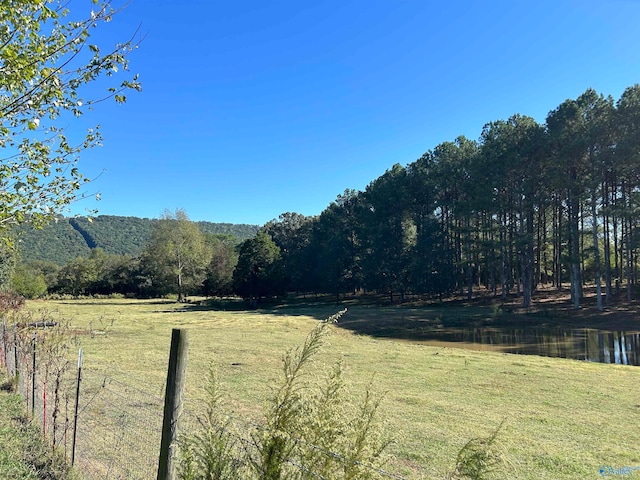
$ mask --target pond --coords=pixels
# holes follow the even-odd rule
[[[420,343],[436,346],[446,346],[479,350],[488,350],[509,353],[558,357],[613,364],[640,365],[640,332],[608,331],[589,329],[533,328],[466,328],[436,329],[422,332]]]

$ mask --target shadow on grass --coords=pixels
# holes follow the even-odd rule
[[[183,310],[200,312],[205,311],[250,311],[246,302],[239,298],[211,298],[191,303],[189,302],[182,304]]]
[[[69,305],[78,305],[78,301],[87,300],[91,305],[100,306],[113,306],[115,301],[124,306],[128,305],[139,306],[142,301],[149,305],[164,305],[176,303],[176,300],[168,299],[152,299],[154,300],[140,299],[121,301],[117,299],[95,300],[90,298],[83,298],[81,297],[75,300],[66,300],[62,301],[58,300],[53,300],[58,303]]]
[[[538,296],[532,307],[526,309],[521,306],[521,298],[512,296],[502,303],[499,298],[485,296],[471,300],[455,298],[449,300],[428,302],[416,300],[402,304],[389,305],[385,297],[365,296],[345,297],[337,304],[334,296],[295,296],[263,302],[255,309],[250,309],[248,303],[239,298],[210,299],[184,304],[183,309],[191,311],[250,311],[254,313],[284,316],[308,316],[322,321],[346,307],[349,311],[340,319],[337,326],[355,333],[375,337],[419,341],[432,340],[434,332],[464,329],[590,329],[628,331],[640,331],[637,304],[619,301],[614,306],[599,312],[595,307],[595,300],[589,297],[584,300],[582,309],[574,310],[563,292],[550,292]]]

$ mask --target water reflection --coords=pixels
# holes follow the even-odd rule
[[[597,362],[640,366],[640,332],[607,331],[588,329],[551,329],[533,328],[511,329],[476,328],[474,329],[450,329],[434,330],[426,334],[424,343],[437,345],[450,344],[454,346],[484,350],[495,350],[504,352],[576,359]]]

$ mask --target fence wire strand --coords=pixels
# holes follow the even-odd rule
[[[96,362],[85,362],[81,376],[77,423],[77,441],[75,445],[75,468],[86,480],[103,479],[108,480],[117,479],[130,480],[156,478],[163,417],[163,399],[165,384],[155,384]],[[9,378],[17,378],[17,389],[25,400],[28,411],[54,449],[58,450],[70,463],[71,457],[75,403],[78,373],[71,358],[42,358],[47,354],[33,338],[33,329],[22,329],[3,323],[0,333],[0,367],[5,369]],[[234,429],[224,429],[247,453],[259,447],[249,433],[241,434],[237,431],[257,433],[264,430],[264,426],[248,419],[225,415],[233,423]],[[186,398],[181,423],[182,432],[193,433],[204,429],[203,413],[207,411],[204,400]],[[402,476],[357,461],[315,445],[305,445],[341,464],[352,463],[381,478],[404,480]],[[306,477],[325,479],[322,475],[312,471],[293,457],[287,463]],[[36,350],[34,363],[34,345]]]

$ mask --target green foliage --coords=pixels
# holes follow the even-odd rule
[[[312,228],[315,219],[293,212],[288,212],[280,215],[278,219],[267,222],[262,230],[269,235],[281,252],[280,267],[283,276],[282,280],[284,290],[302,292],[311,290],[310,279],[314,262],[307,250],[311,242]]]
[[[282,289],[281,273],[279,269],[280,250],[266,232],[259,231],[254,238],[247,240],[240,245],[238,262],[233,273],[234,290],[248,300],[253,308],[264,297],[279,293]]]
[[[117,71],[128,71],[127,54],[137,46],[131,41],[116,44],[102,53],[99,45],[89,44],[92,31],[99,26],[110,21],[115,12],[109,2],[97,2],[92,11],[84,18],[53,0],[6,0],[0,8],[0,85],[0,145],[4,153],[0,163],[0,225],[45,224],[76,198],[86,179],[77,167],[78,155],[84,150],[101,144],[99,127],[89,128],[83,138],[68,138],[59,124],[80,116],[98,102],[110,97],[121,103],[125,101],[124,90],[141,90],[136,76],[123,80],[96,98],[85,98],[85,86],[103,77],[112,77]]]
[[[197,224],[203,233],[208,234],[230,236],[234,238],[236,243],[238,243],[255,236],[258,230],[258,226],[254,225],[244,224],[216,223],[204,221],[197,222]]]
[[[340,293],[354,292],[362,286],[362,232],[363,224],[361,205],[359,193],[353,190],[347,190],[324,210],[313,228],[312,244],[311,248],[316,257],[314,271],[319,278],[315,285],[327,292],[335,293],[338,300]]]
[[[319,323],[317,327],[308,335],[302,347],[288,351],[283,358],[283,382],[269,402],[266,413],[266,423],[265,428],[255,433],[252,440],[257,446],[257,450],[254,456],[250,457],[251,466],[259,478],[274,480],[293,476],[289,462],[299,441],[298,436],[304,429],[308,405],[304,396],[304,380],[305,369],[311,361],[312,357],[318,353],[323,343],[323,338],[328,332],[326,323]]]
[[[44,275],[39,272],[29,268],[24,265],[19,265],[15,271],[11,280],[11,286],[12,290],[28,299],[40,298],[47,293],[47,284]]]
[[[207,391],[208,401],[206,417],[201,422],[200,431],[186,436],[182,441],[180,479],[237,478],[242,471],[242,478],[257,478],[266,480],[319,478],[346,479],[378,478],[378,471],[386,445],[381,438],[381,426],[378,414],[380,399],[369,388],[360,404],[355,403],[343,378],[343,368],[338,362],[320,381],[311,374],[319,367],[313,360],[325,343],[325,338],[330,332],[330,325],[347,311],[343,310],[315,327],[308,335],[303,345],[287,351],[283,358],[283,378],[266,405],[264,425],[254,430],[249,441],[241,448],[235,443],[230,418],[220,414],[221,398],[215,374],[210,372]]]
[[[158,221],[144,218],[100,215],[91,218],[81,217],[69,219],[70,224],[83,235],[88,246],[92,248],[99,247],[109,254],[138,256],[152,235],[153,225]]]
[[[282,278],[285,288],[298,292],[334,293],[338,302],[343,294],[366,292],[394,295],[408,293],[440,297],[464,292],[469,300],[480,286],[505,299],[511,293],[522,297],[524,307],[529,307],[536,287],[547,282],[560,289],[569,279],[574,307],[579,307],[587,274],[596,285],[597,305],[601,308],[600,282],[604,279],[607,302],[615,297],[611,285],[624,280],[630,301],[637,278],[640,223],[640,164],[638,160],[640,104],[640,84],[627,88],[617,103],[589,88],[575,100],[567,100],[549,114],[544,125],[520,113],[485,125],[478,142],[462,137],[441,143],[405,167],[396,164],[360,192],[346,190],[315,219],[287,213],[264,226],[281,251]]]
[[[10,246],[3,242],[0,242],[0,291],[6,291],[10,286],[11,280],[15,270],[16,258],[16,251]]]
[[[52,452],[46,444],[40,429],[26,418],[24,403],[18,394],[9,393],[0,388],[0,446],[0,478],[7,479],[33,480],[40,479],[60,480],[77,478],[70,470],[59,452]],[[0,371],[0,385],[5,385],[5,377]]]
[[[90,255],[91,250],[80,233],[72,227],[68,220],[60,218],[41,228],[26,226],[16,230],[19,240],[18,244],[21,260],[26,263],[37,261],[51,262],[61,266],[79,257],[86,257]]]
[[[226,234],[220,235],[205,234],[206,241],[211,250],[211,260],[206,271],[206,277],[203,284],[203,293],[212,296],[219,296],[228,295],[233,292],[233,273],[238,261],[238,254],[235,247],[234,237]]]
[[[23,264],[26,269],[38,275],[42,275],[44,279],[48,290],[52,290],[56,287],[58,279],[58,274],[60,270],[60,266],[56,264],[51,262],[41,261],[32,261],[27,264]]]
[[[124,256],[107,254],[100,248],[94,248],[88,258],[78,257],[61,267],[49,262],[35,261],[19,266],[19,271],[27,272],[27,279],[14,276],[14,282],[19,282],[20,285],[31,282],[30,277],[42,278],[47,290],[51,293],[75,296],[86,295],[137,294],[140,290],[139,260]]]
[[[62,266],[79,257],[89,257],[92,248],[102,248],[107,254],[137,257],[142,253],[144,246],[150,242],[153,227],[160,220],[146,218],[100,215],[92,218],[61,218],[39,229],[28,226],[19,229],[19,248],[22,262],[48,261]],[[203,222],[196,222],[201,231],[208,235],[223,236],[225,245],[234,246],[241,241],[253,237],[258,230],[258,226]]]
[[[449,478],[457,479],[484,480],[500,464],[501,458],[496,444],[496,440],[504,422],[486,438],[471,438],[458,453],[456,463],[456,467]]]
[[[178,301],[182,301],[187,294],[201,288],[206,275],[206,269],[210,262],[211,256],[211,250],[205,239],[204,235],[195,223],[190,221],[184,210],[177,209],[175,213],[166,212],[161,220],[155,223],[151,235],[151,239],[143,254],[143,267],[150,277],[152,282],[152,287],[163,294],[172,293],[178,293]]]
[[[98,275],[97,265],[92,260],[85,258],[77,258],[60,269],[57,281],[56,291],[76,296],[88,294],[92,284],[97,281]]]
[[[607,301],[616,297],[611,285],[626,283],[629,301],[637,284],[640,241],[640,171],[639,152],[640,84],[627,88],[617,102],[590,89],[574,100],[565,101],[548,115],[544,124],[520,114],[486,124],[478,141],[461,137],[441,143],[405,167],[397,163],[362,191],[346,190],[316,218],[288,212],[267,223],[257,237],[257,227],[224,225],[215,233],[212,224],[202,222],[199,230],[218,234],[240,226],[247,235],[238,250],[238,259],[227,241],[208,241],[213,255],[205,271],[199,268],[189,291],[217,295],[236,293],[246,298],[254,308],[261,299],[289,292],[333,293],[339,303],[341,296],[363,292],[389,295],[391,303],[410,294],[440,298],[462,292],[471,300],[475,289],[482,288],[505,300],[511,293],[521,296],[527,308],[538,285],[549,284],[561,289],[570,280],[573,303],[578,308],[587,274],[597,286],[604,279]],[[134,229],[121,217],[98,217],[92,221],[79,218],[69,222],[87,257],[91,247],[103,247],[107,253],[125,253],[138,257],[145,227],[164,220],[140,220]],[[121,268],[119,275],[129,275],[128,290],[150,296],[178,293],[177,275],[161,265],[157,255],[143,257],[140,268]],[[23,260],[35,258],[23,248]],[[602,303],[600,288],[596,286],[599,308]],[[75,252],[69,241],[62,249]],[[100,288],[109,289],[109,281]]]
[[[363,209],[366,228],[364,235],[365,248],[369,253],[366,259],[367,285],[378,291],[392,294],[397,291],[402,295],[407,290],[408,273],[416,242],[416,230],[409,216],[406,203],[409,197],[406,190],[407,183],[406,170],[397,163],[393,168],[373,182],[366,190],[361,200],[365,205]]]
[[[195,480],[199,479],[222,480],[228,479],[233,480],[239,477],[239,471],[242,467],[241,463],[238,458],[240,454],[239,446],[230,432],[231,427],[231,420],[222,413],[223,403],[216,371],[213,363],[209,368],[205,385],[206,401],[206,409],[204,417],[198,418],[199,430],[191,434],[183,435],[180,440],[180,460],[178,476],[181,480]]]

